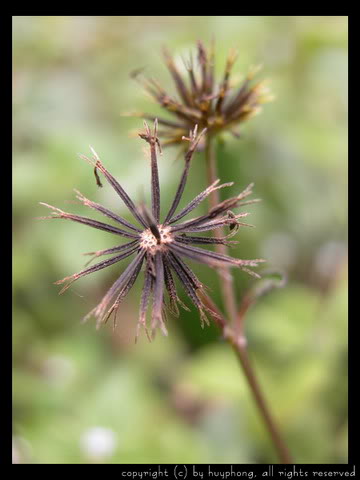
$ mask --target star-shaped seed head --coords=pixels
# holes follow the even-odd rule
[[[75,190],[77,198],[84,205],[99,212],[113,221],[115,225],[102,222],[86,217],[69,213],[45,203],[41,203],[52,210],[52,216],[42,218],[63,218],[107,232],[128,241],[107,249],[89,253],[95,258],[111,255],[106,259],[54,283],[65,284],[60,292],[66,291],[74,281],[132,256],[132,259],[126,268],[122,270],[99,304],[84,319],[95,316],[98,327],[113,315],[115,325],[117,313],[122,302],[134,284],[142,270],[144,274],[144,281],[140,304],[140,311],[136,339],[138,335],[140,327],[144,327],[150,339],[157,327],[167,336],[166,319],[166,311],[170,310],[175,315],[179,314],[178,305],[187,308],[179,298],[175,282],[175,276],[199,312],[202,326],[209,321],[205,313],[216,316],[200,299],[204,286],[184,260],[188,259],[216,268],[226,265],[237,267],[257,277],[259,276],[248,267],[257,267],[263,259],[243,260],[201,248],[195,245],[230,245],[238,242],[228,240],[238,231],[240,226],[251,226],[239,220],[249,214],[245,213],[234,214],[232,210],[257,201],[258,200],[242,201],[252,193],[252,184],[236,196],[228,199],[216,205],[203,215],[185,221],[182,219],[190,213],[215,190],[230,186],[232,183],[219,184],[218,179],[182,208],[178,209],[186,184],[193,154],[202,138],[207,133],[205,128],[197,135],[197,127],[188,134],[189,147],[185,155],[183,172],[171,205],[164,219],[160,219],[160,187],[158,171],[157,152],[161,148],[157,133],[157,121],[152,132],[145,122],[145,131],[138,135],[149,144],[151,163],[151,209],[142,203],[138,208],[120,184],[105,167],[95,150],[91,147],[92,157],[81,156],[90,163],[96,173],[100,172],[132,214],[134,222],[130,222],[107,208],[86,198],[83,194]],[[219,238],[206,237],[198,234],[223,227],[229,227],[229,234]],[[146,317],[151,296],[152,304],[150,323]],[[165,292],[168,296],[168,302],[165,301]]]

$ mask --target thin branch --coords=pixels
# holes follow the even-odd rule
[[[237,312],[236,300],[233,287],[233,279],[229,267],[224,266],[220,271],[222,292],[225,306],[231,324],[223,317],[214,303],[203,291],[199,292],[202,300],[209,310],[215,313],[214,319],[222,331],[224,337],[231,345],[238,359],[264,423],[268,431],[281,462],[285,464],[289,464],[293,463],[290,453],[280,434],[278,427],[270,411],[252,366],[246,347],[246,339],[244,335],[243,328],[244,316],[251,303],[243,305],[244,311]],[[209,135],[206,138],[206,146],[205,153],[207,166],[208,182],[210,184],[214,182],[218,177],[216,169],[216,161],[214,147],[212,139]],[[218,190],[214,190],[211,194],[209,198],[210,207],[215,208],[220,202]],[[226,255],[227,249],[226,245],[220,244],[216,246],[216,250],[219,254]],[[224,233],[222,227],[213,232],[215,237],[223,237]],[[252,187],[249,186],[245,193]],[[240,326],[240,331],[235,329]]]
[[[247,351],[245,338],[236,334],[230,326],[210,297],[202,291],[198,293],[203,303],[208,307],[209,311],[214,312],[213,318],[221,330],[226,341],[230,343],[238,359],[256,403],[270,436],[279,456],[281,463],[288,464],[294,463],[290,453],[280,434],[278,427],[270,411],[254,371]]]
[[[226,310],[230,320],[234,322],[236,317],[237,309],[235,297],[233,289],[233,278],[229,267],[223,266],[219,271],[221,288]],[[207,175],[208,183],[212,184],[218,177],[216,165],[216,159],[213,140],[211,136],[207,134],[206,139],[205,154],[207,169]],[[220,202],[219,190],[214,190],[209,197],[209,203],[211,208],[215,208]],[[217,252],[221,254],[227,254],[227,249],[226,245],[220,244],[215,247]],[[213,232],[213,236],[217,238],[226,236],[223,228],[219,228]]]

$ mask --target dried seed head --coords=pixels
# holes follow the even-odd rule
[[[52,211],[52,216],[46,218],[63,218],[111,233],[116,236],[129,239],[128,243],[124,243],[107,249],[90,253],[96,257],[113,255],[108,258],[56,282],[64,285],[60,293],[65,292],[73,282],[89,274],[94,273],[129,257],[134,256],[128,266],[123,270],[100,302],[84,319],[95,316],[98,327],[113,315],[115,325],[117,312],[122,302],[134,284],[144,264],[144,284],[140,302],[140,311],[137,335],[140,327],[144,327],[149,339],[151,338],[148,328],[152,331],[158,327],[166,336],[167,332],[165,322],[165,307],[178,314],[178,305],[187,308],[180,300],[177,293],[174,278],[176,276],[188,296],[199,312],[202,326],[208,322],[204,311],[208,311],[213,316],[217,315],[204,305],[200,294],[204,286],[182,258],[186,258],[215,268],[226,265],[239,268],[253,275],[258,276],[248,267],[257,267],[262,260],[242,260],[193,246],[202,245],[232,244],[228,239],[236,233],[240,225],[247,225],[239,221],[246,213],[235,214],[228,208],[235,209],[249,203],[241,201],[251,193],[252,183],[241,193],[216,205],[204,215],[185,221],[181,220],[195,209],[212,191],[233,185],[230,183],[219,185],[217,180],[176,213],[186,184],[192,157],[200,139],[206,133],[203,128],[199,135],[196,128],[191,129],[189,137],[190,144],[185,156],[184,169],[171,206],[164,220],[160,222],[160,190],[157,161],[158,140],[157,135],[157,123],[152,132],[146,123],[145,132],[139,135],[150,145],[151,159],[151,209],[142,204],[137,207],[123,188],[104,166],[95,150],[91,148],[93,155],[92,159],[84,158],[102,174],[130,211],[138,225],[131,223],[105,207],[88,199],[77,190],[77,198],[86,206],[101,213],[121,226],[115,226],[86,217],[65,212],[48,204],[42,204]],[[195,236],[196,234],[225,227],[230,228],[229,234],[220,238]],[[147,313],[151,295],[153,296],[151,319],[149,327],[147,323]],[[168,307],[164,300],[164,292],[168,293],[170,305]],[[202,53],[203,66],[207,57]]]
[[[183,60],[186,70],[186,76],[181,73],[169,51],[164,49],[164,60],[174,82],[178,98],[171,96],[152,78],[145,77],[141,68],[130,75],[139,81],[149,95],[165,110],[174,118],[170,119],[159,117],[158,122],[161,127],[159,134],[163,139],[163,145],[180,144],[183,138],[188,139],[187,134],[197,124],[200,130],[207,128],[207,135],[213,135],[228,129],[235,137],[239,137],[239,132],[235,131],[235,127],[258,113],[262,104],[271,101],[273,98],[264,82],[253,83],[254,78],[260,70],[261,66],[250,67],[246,76],[238,86],[232,82],[231,73],[237,57],[237,51],[230,50],[222,78],[217,84],[214,78],[214,44],[209,50],[199,41],[197,45],[197,53],[195,63],[191,52],[188,61]],[[154,120],[154,116],[141,112],[131,114],[145,119]],[[204,137],[196,146],[198,150],[204,149]]]

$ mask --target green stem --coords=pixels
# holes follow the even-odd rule
[[[221,329],[224,337],[232,347],[238,359],[251,391],[254,399],[276,450],[281,463],[288,464],[293,463],[288,449],[281,436],[275,421],[270,411],[257,379],[248,354],[244,334],[243,327],[240,332],[235,330],[237,321],[237,312],[236,299],[233,284],[233,278],[229,268],[223,268],[219,273],[223,299],[224,303],[230,323],[226,320],[211,299],[206,295],[202,295],[204,303],[212,310],[216,313],[215,319],[218,325]],[[206,159],[208,183],[211,184],[217,179],[216,158],[213,140],[210,136],[207,136],[205,154]],[[209,197],[210,208],[220,202],[219,190],[215,190]],[[227,254],[227,247],[224,245],[218,245],[217,252]],[[214,232],[214,236],[224,236],[223,229],[219,229]]]
[[[226,312],[232,323],[235,323],[237,314],[237,307],[234,292],[233,277],[230,268],[226,266],[218,269],[220,280],[220,284]],[[207,176],[208,184],[212,184],[218,178],[216,160],[215,148],[214,143],[211,137],[207,135],[206,142],[205,155],[207,167]],[[210,206],[211,208],[220,203],[220,199],[219,190],[215,190],[210,194],[209,199]],[[227,254],[228,250],[226,245],[216,245],[215,249],[218,253]],[[213,236],[218,237],[226,236],[223,228],[218,228],[213,232]]]

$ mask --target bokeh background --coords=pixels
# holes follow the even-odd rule
[[[261,299],[248,313],[246,328],[250,353],[265,393],[296,463],[347,463],[347,17],[239,17],[235,16],[181,17],[36,16],[13,18],[13,111],[14,133],[13,189],[14,195],[13,289],[14,297],[13,346],[13,462],[20,463],[265,463],[278,461],[235,357],[214,326],[202,330],[195,309],[169,321],[169,338],[159,335],[151,345],[144,337],[134,346],[141,281],[137,283],[122,306],[115,333],[109,324],[96,332],[93,320],[82,326],[79,320],[94,307],[123,266],[118,265],[84,278],[59,298],[54,281],[83,268],[86,259],[81,253],[114,246],[112,235],[65,221],[41,221],[36,218],[49,212],[37,202],[43,201],[75,213],[90,214],[75,202],[73,188],[127,217],[127,210],[108,186],[98,190],[91,167],[76,155],[88,152],[91,143],[109,169],[135,199],[149,195],[149,170],[143,142],[135,135],[142,126],[141,119],[121,116],[125,111],[144,110],[160,114],[160,110],[128,75],[140,66],[172,90],[172,82],[161,58],[161,46],[166,45],[180,62],[200,39],[207,45],[215,34],[217,75],[221,76],[229,48],[236,47],[240,54],[234,69],[240,79],[252,64],[264,65],[259,77],[267,77],[277,100],[264,106],[262,113],[243,125],[241,140],[225,135],[218,146],[220,180],[234,182],[233,195],[254,180],[256,194],[263,202],[248,207],[255,229],[242,229],[237,236],[241,243],[231,253],[241,258],[267,258],[267,268],[283,269],[288,275],[288,284]],[[169,204],[182,170],[176,147],[164,151],[159,163],[164,207]],[[183,202],[190,199],[206,186],[203,156],[197,153]],[[201,279],[210,286],[215,301],[221,306],[217,272],[192,264]],[[239,301],[256,280],[236,270],[236,288]]]

